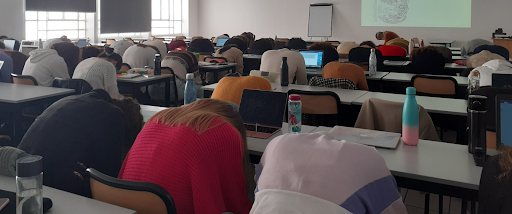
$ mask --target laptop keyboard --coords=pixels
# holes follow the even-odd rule
[[[267,133],[271,134],[280,129],[277,128],[268,127],[262,126],[257,126],[258,130],[256,130],[256,125],[246,124],[244,124],[247,131],[254,131],[263,133]]]

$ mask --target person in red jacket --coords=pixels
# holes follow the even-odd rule
[[[248,214],[252,205],[247,195],[249,191],[249,180],[254,180],[254,169],[250,163],[247,148],[246,131],[239,113],[229,104],[220,100],[202,99],[191,104],[176,108],[167,109],[158,113],[151,118],[140,133],[125,160],[119,175],[120,179],[155,183],[161,186],[169,192],[175,203],[178,214],[219,214],[225,212],[230,212],[240,214]]]

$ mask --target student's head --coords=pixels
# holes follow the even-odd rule
[[[272,49],[274,49],[276,44],[275,45],[275,40],[271,38],[263,38],[259,40],[262,40],[266,41],[272,45]]]
[[[376,46],[374,42],[370,41],[365,41],[361,43],[360,42],[360,46],[369,46],[371,48],[376,48]]]
[[[0,49],[5,49],[5,45],[1,40],[0,43]]]
[[[178,41],[173,41],[168,45],[168,49],[171,51],[178,49],[179,50],[186,50],[187,46],[187,45],[184,41],[180,40],[176,40]]]
[[[245,42],[238,37],[234,37],[225,42],[224,47],[235,45],[239,49],[243,52],[245,52],[247,50],[247,46]]]
[[[225,36],[229,38],[230,37],[229,34],[222,34]]]
[[[248,38],[250,42],[251,43],[255,41],[255,35],[251,32],[245,32],[240,35],[243,36],[244,36]]]
[[[88,46],[80,48],[82,61],[83,60],[93,57],[96,57],[102,53],[101,49],[98,48],[94,46]]]
[[[191,41],[188,48],[187,48],[189,52],[204,53],[213,53],[214,51],[214,47],[212,42],[208,39],[197,39],[192,41]]]
[[[235,35],[232,39],[234,38],[239,39],[245,43],[245,47],[249,47],[251,42],[251,41],[248,37],[240,35],[236,36]]]
[[[59,38],[49,39],[43,43],[43,49],[51,49],[53,44],[60,43],[64,42],[71,43],[71,40],[68,39],[67,36],[63,35],[65,36],[63,36]]]
[[[118,72],[121,68],[123,63],[122,57],[118,54],[114,53],[114,49],[109,47],[104,47],[105,51],[98,55],[98,58],[100,58],[108,61],[112,63]]]
[[[273,48],[272,44],[267,40],[265,39],[259,39],[252,43],[249,49],[248,48],[248,53],[251,54],[261,55],[268,50],[272,50]]]
[[[285,46],[286,48],[290,49],[299,50],[303,50],[307,49],[307,44],[303,39],[299,38],[293,38],[289,40],[288,41]]]
[[[310,50],[322,50],[323,52],[323,66],[327,65],[329,62],[338,61],[339,59],[339,55],[338,53],[331,43],[327,42],[318,42],[313,44],[307,49]]]
[[[72,76],[72,71],[74,71],[80,60],[80,49],[73,44],[72,43],[64,42],[59,42],[61,43],[56,43],[51,46],[51,48],[56,50],[59,56],[63,58],[67,65],[70,76]]]
[[[113,99],[112,102],[115,106],[119,107],[122,110],[125,123],[125,134],[123,142],[124,142],[123,149],[123,157],[125,157],[128,152],[133,144],[138,134],[141,130],[143,126],[143,117],[140,112],[141,109],[139,103],[135,99],[128,97],[120,99]]]
[[[422,48],[415,49],[410,56],[412,64],[416,69],[420,69],[422,73],[426,73],[435,74],[435,72],[443,71],[445,64],[445,60],[441,52],[438,51],[436,47],[430,46]]]
[[[384,32],[377,32],[375,36],[377,40],[384,40]]]

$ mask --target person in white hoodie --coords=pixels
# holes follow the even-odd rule
[[[159,54],[159,51],[157,47],[141,44],[137,44],[139,45],[134,45],[129,47],[125,52],[123,56],[123,62],[129,64],[131,68],[144,68],[144,66],[154,66],[154,64],[155,54]]]
[[[161,41],[147,41],[142,44],[144,44],[156,47],[156,49],[157,47],[159,51],[161,55],[162,56],[166,56],[168,52],[167,49],[167,45]]]
[[[482,65],[482,66],[476,68],[471,72],[478,71],[480,72],[480,86],[492,86],[492,74],[494,73],[507,74],[512,74],[512,64],[509,62],[505,60],[500,59],[496,59],[487,62]]]
[[[63,36],[59,38],[49,39],[43,43],[43,46],[42,44],[43,49],[51,49],[53,44],[57,43],[66,42],[70,43],[71,42],[68,38],[67,40],[67,36]]]
[[[114,53],[116,53],[120,55],[122,57],[127,49],[133,45],[133,44],[126,40],[119,40],[110,45],[110,47],[114,49]]]
[[[83,79],[87,81],[91,85],[93,89],[103,89],[109,94],[112,99],[120,99],[124,97],[119,93],[119,91],[117,84],[116,69],[112,63],[106,60],[97,57],[93,57],[82,61],[76,68],[74,72],[73,79]]]
[[[25,64],[24,69],[23,67],[22,75],[29,75],[35,78],[39,86],[51,87],[54,79],[59,78],[69,79],[70,78],[67,65],[63,58],[59,56],[57,51],[53,49],[37,49],[29,53],[29,57]]]

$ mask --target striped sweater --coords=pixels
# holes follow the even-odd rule
[[[277,137],[267,146],[257,170],[256,179],[258,185],[256,189],[256,200],[250,213],[279,213],[274,211],[282,210],[290,205],[299,201],[302,206],[297,206],[296,213],[304,213],[299,207],[319,207],[316,213],[329,213],[394,214],[407,213],[400,194],[397,189],[396,181],[386,166],[384,161],[374,148],[337,140],[327,133],[315,133],[311,134],[289,134]],[[291,193],[297,193],[294,200],[290,200]],[[279,200],[279,195],[288,195],[287,198]],[[332,209],[333,205],[340,206],[337,210]],[[268,190],[276,190],[280,193],[273,192]],[[322,204],[329,204],[332,206],[320,205]],[[309,198],[303,195],[314,197]]]

